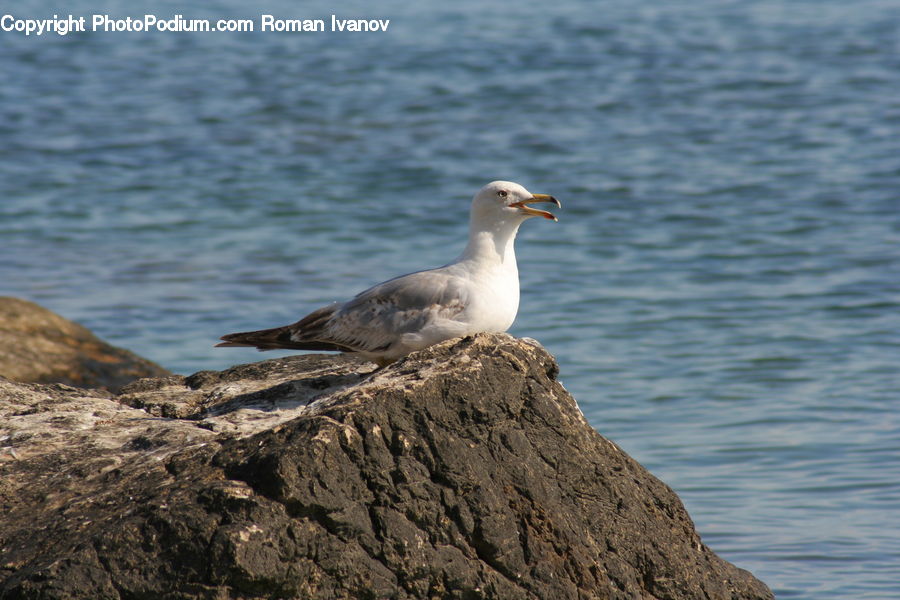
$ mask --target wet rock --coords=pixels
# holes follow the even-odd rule
[[[85,388],[103,388],[113,391],[140,377],[156,377],[170,374],[165,369],[128,351],[105,343],[85,328],[33,303],[16,298],[0,297],[0,376],[19,382],[60,383]]]
[[[504,335],[481,335],[436,345],[372,375],[373,365],[338,356],[294,356],[216,372],[134,382],[116,396],[66,387],[0,383],[0,598],[516,598],[661,598],[760,599],[773,597],[764,583],[716,556],[701,540],[676,494],[587,424],[575,402],[556,379],[558,367],[540,346]]]

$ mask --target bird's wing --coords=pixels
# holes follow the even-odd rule
[[[316,331],[298,329],[295,340],[313,339],[329,342],[364,352],[376,352],[383,351],[398,341],[404,334],[419,332],[435,321],[444,319],[451,320],[466,308],[468,301],[468,289],[463,280],[442,268],[418,272],[396,278],[370,288],[337,308]]]

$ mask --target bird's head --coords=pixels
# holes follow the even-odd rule
[[[506,181],[495,181],[486,185],[474,196],[472,204],[472,217],[481,220],[517,220],[521,221],[531,217],[537,216],[556,221],[558,220],[552,213],[530,207],[529,204],[544,202],[554,203],[557,207],[561,207],[560,202],[552,196],[544,194],[533,194],[517,183]]]

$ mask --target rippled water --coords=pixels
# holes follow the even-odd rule
[[[896,598],[900,592],[900,375],[900,5],[890,1],[711,2],[532,2],[517,4],[463,0],[441,9],[398,2],[335,5],[268,2],[265,11],[286,18],[368,17],[392,19],[387,34],[95,34],[31,38],[0,32],[0,293],[29,298],[88,326],[103,337],[183,373],[261,359],[258,353],[211,348],[221,333],[285,323],[400,272],[443,264],[462,248],[470,195],[489,179],[508,178],[563,199],[560,223],[526,222],[517,243],[524,299],[513,334],[537,338],[560,359],[562,379],[593,424],[679,492],[705,540],[721,555],[765,580],[780,598],[854,599]],[[119,13],[259,18],[235,0],[222,0],[206,10],[166,2]],[[20,17],[50,17],[33,1],[15,9]],[[66,9],[80,16],[100,11],[83,0]]]

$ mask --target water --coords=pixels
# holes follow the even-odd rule
[[[463,0],[440,9],[397,2],[334,5],[269,1],[264,11],[286,18],[370,17],[392,19],[387,34],[95,34],[30,38],[0,32],[0,293],[32,299],[179,373],[261,359],[256,352],[210,348],[221,333],[283,324],[392,275],[444,263],[461,249],[471,193],[490,179],[512,179],[563,200],[560,223],[526,222],[518,246],[524,300],[513,333],[537,338],[560,359],[562,380],[595,426],[679,492],[703,537],[720,555],[766,580],[780,598],[883,599],[900,597],[900,417],[896,408],[900,377],[900,4],[891,1],[739,2],[529,2],[517,4]],[[146,10],[107,3],[101,11],[121,15],[259,18],[235,0],[222,0],[202,9],[158,2]],[[51,17],[40,2],[16,7],[18,17]],[[102,9],[80,0],[58,12],[89,15]]]

